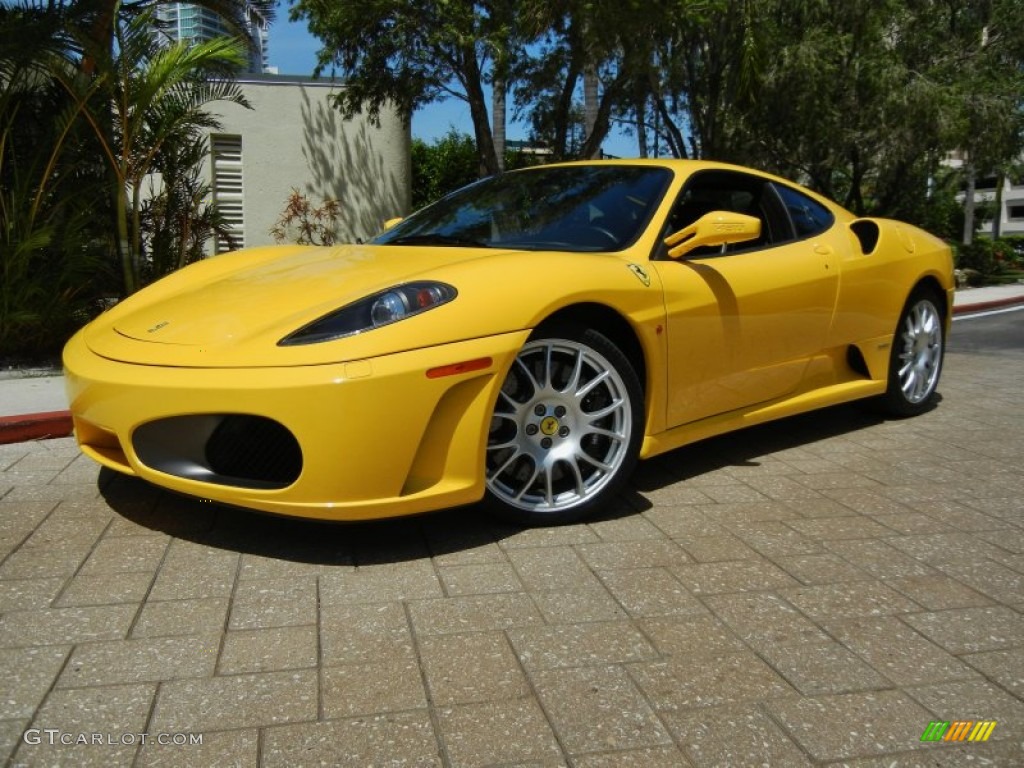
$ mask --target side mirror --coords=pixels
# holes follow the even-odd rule
[[[395,217],[386,220],[383,224],[384,231],[389,230],[395,226],[403,220],[403,217]]]
[[[723,211],[714,211],[701,217],[685,228],[668,236],[663,242],[669,247],[668,255],[672,258],[680,258],[700,246],[718,246],[749,241],[759,238],[761,233],[761,221],[755,217],[738,213]]]

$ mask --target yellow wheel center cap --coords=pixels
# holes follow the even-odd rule
[[[540,431],[546,436],[552,436],[559,430],[559,420],[553,416],[549,416],[540,421]]]

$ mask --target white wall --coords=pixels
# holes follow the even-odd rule
[[[1000,235],[1024,235],[1024,219],[1019,214],[1024,204],[1024,184],[1014,184],[1006,177],[1002,192],[1002,208],[998,211]],[[978,206],[993,204],[996,198],[996,189],[992,186],[984,186],[987,182],[984,177],[978,177],[975,182],[979,185],[975,191],[975,201]],[[988,220],[980,223],[977,234],[991,236],[994,230],[994,221]],[[955,153],[945,162],[949,167],[959,169],[963,167],[962,157]],[[962,204],[965,199],[965,192],[961,192],[956,195],[956,200]]]
[[[221,121],[221,130],[210,132],[242,136],[245,247],[274,243],[269,231],[280,216],[292,187],[307,195],[314,206],[331,197],[341,203],[341,220],[338,229],[342,242],[368,238],[380,232],[386,219],[407,214],[410,203],[410,127],[392,110],[382,110],[378,127],[362,115],[348,121],[327,101],[342,86],[328,82],[274,75],[246,75],[238,82],[253,110],[229,103],[214,103],[210,109]],[[210,180],[209,162],[205,171]]]

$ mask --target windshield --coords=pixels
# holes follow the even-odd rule
[[[508,173],[486,179],[459,190],[409,217],[374,240],[378,244],[405,245],[422,244],[576,251],[615,251],[627,247],[639,237],[664,194],[672,175],[666,168],[607,164],[538,168]]]

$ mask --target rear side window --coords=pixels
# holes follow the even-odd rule
[[[786,208],[795,229],[797,238],[803,238],[818,234],[826,230],[832,225],[834,218],[832,214],[827,208],[803,193],[782,184],[774,184],[776,189]]]

